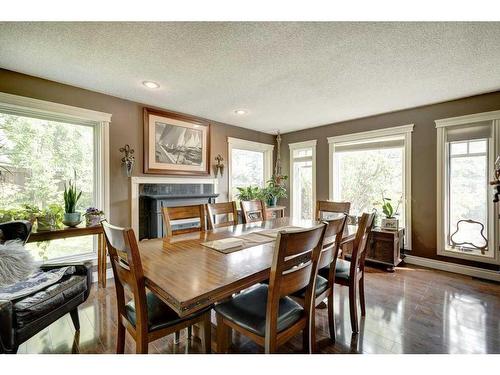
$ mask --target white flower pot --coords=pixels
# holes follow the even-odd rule
[[[381,228],[385,230],[390,230],[397,231],[399,227],[399,220],[394,218],[384,218],[382,219]]]

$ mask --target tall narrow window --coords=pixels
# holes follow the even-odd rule
[[[438,253],[442,255],[472,259],[480,261],[493,262],[498,258],[495,254],[495,244],[496,240],[493,202],[490,190],[489,181],[493,173],[493,159],[495,154],[494,125],[495,121],[475,121],[472,117],[467,124],[458,120],[455,124],[452,118],[443,123],[440,119],[436,122],[438,129],[438,164],[438,195],[440,199],[438,207]]]
[[[237,200],[238,188],[251,186],[264,187],[267,180],[271,178],[272,174],[272,154],[274,146],[272,145],[232,138],[228,138],[229,151],[228,149],[230,166],[229,167],[229,200]]]
[[[316,175],[315,171],[316,165],[316,140],[290,144],[290,191],[291,213],[292,217],[297,220],[309,220],[313,218],[313,214],[316,191],[315,186]]]
[[[405,228],[405,248],[411,248],[410,180],[411,134],[414,125],[404,126],[384,129],[329,138],[330,148],[330,199],[336,201],[346,201],[351,203],[351,215],[359,216],[364,212],[380,211],[383,198],[390,199],[398,214],[399,226]]]

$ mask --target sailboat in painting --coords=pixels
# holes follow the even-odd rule
[[[162,163],[188,165],[201,165],[202,161],[202,132],[199,130],[157,122],[156,125],[156,161]]]

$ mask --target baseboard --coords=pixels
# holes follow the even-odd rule
[[[111,268],[108,268],[106,271],[106,279],[114,278],[113,277],[113,273]],[[95,283],[99,280],[98,279],[97,272],[93,272],[92,275],[92,282]]]
[[[491,270],[486,270],[481,268],[463,265],[447,262],[432,259],[409,255],[404,256],[404,262],[408,264],[412,264],[449,272],[461,274],[484,279],[500,282],[500,272]]]

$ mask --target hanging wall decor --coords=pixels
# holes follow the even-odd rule
[[[127,177],[131,177],[132,175],[133,168],[135,163],[135,158],[133,155],[135,151],[127,144],[126,145],[118,150],[123,153],[124,153],[124,155],[121,160],[122,164],[123,167],[127,176]]]

